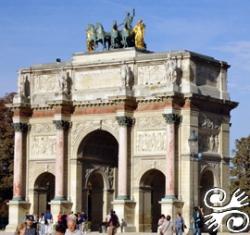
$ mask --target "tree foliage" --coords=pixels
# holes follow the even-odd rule
[[[236,146],[235,155],[232,161],[233,166],[231,171],[232,181],[231,189],[234,191],[238,188],[239,188],[247,193],[246,194],[250,197],[250,136],[246,137],[244,137],[238,140],[236,140]],[[243,208],[243,210],[250,214],[250,206]]]
[[[0,98],[0,207],[1,215],[6,214],[1,210],[6,207],[6,200],[10,199],[12,195],[13,173],[13,169],[14,147],[14,130],[12,124],[12,113],[10,108],[6,105],[12,103],[14,93],[10,93]]]

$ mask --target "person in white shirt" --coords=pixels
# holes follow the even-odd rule
[[[41,217],[40,215],[38,222],[39,222],[39,235],[45,235],[45,218],[44,213],[41,213]]]
[[[67,229],[65,235],[83,235],[83,232],[78,229],[77,228],[77,217],[73,214],[72,214],[68,216],[67,219]]]

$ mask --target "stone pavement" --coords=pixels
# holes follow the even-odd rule
[[[152,234],[156,235],[156,233],[146,233],[148,232],[143,233],[127,232],[128,233],[124,232],[126,233],[117,233],[117,235],[122,235],[120,234],[125,235],[152,235]],[[5,231],[0,231],[0,235],[13,235],[13,233],[3,232]],[[101,235],[101,233],[97,232],[91,232],[86,234],[90,235]],[[218,233],[218,235],[231,235],[234,233]],[[237,233],[237,235],[248,235],[250,234],[249,232],[247,233]],[[201,234],[208,235],[208,233],[207,233],[203,233]]]

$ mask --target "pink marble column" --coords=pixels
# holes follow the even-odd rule
[[[25,143],[26,133],[28,128],[27,124],[23,123],[14,123],[15,134],[14,159],[14,165],[13,194],[13,200],[24,200],[25,198],[25,186],[24,188],[25,182],[25,158],[24,153],[26,152],[24,148],[25,147]]]
[[[166,177],[165,184],[166,182],[165,189],[165,198],[174,199],[176,198],[175,187],[175,159],[176,155],[175,150],[175,125],[180,121],[180,117],[176,114],[162,114],[165,119],[167,124],[166,133],[166,148],[167,152],[166,157]]]
[[[129,128],[131,128],[134,122],[135,121],[131,118],[124,116],[118,116],[117,119],[119,126],[119,145],[118,166],[118,195],[117,199],[120,200],[125,200],[129,199],[128,190],[128,134]]]
[[[54,124],[55,124],[57,130],[56,139],[56,165],[55,169],[56,173],[55,180],[55,196],[54,200],[64,200],[66,199],[65,194],[65,184],[64,180],[68,180],[66,179],[68,178],[64,177],[65,173],[65,162],[66,148],[65,137],[65,133],[69,127],[69,122],[62,120],[54,120]]]

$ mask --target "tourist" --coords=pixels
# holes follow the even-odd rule
[[[55,235],[64,235],[66,231],[66,227],[61,223],[58,223],[56,226],[55,231]]]
[[[199,208],[198,207],[194,207],[193,212],[193,235],[201,235],[201,229],[203,225],[203,219],[202,214]]]
[[[26,225],[25,223],[22,223],[18,225],[16,231],[15,235],[25,235]]]
[[[61,211],[60,211],[57,217],[57,223],[60,224],[62,223],[62,217],[63,215]]]
[[[44,213],[41,213],[41,214],[38,221],[39,223],[39,235],[45,235],[45,218]]]
[[[45,234],[47,235],[51,235],[53,231],[53,225],[52,227],[53,223],[53,217],[50,211],[48,209],[45,214]]]
[[[175,221],[175,227],[176,235],[182,235],[186,226],[184,222],[184,220],[181,214],[182,213],[177,213],[177,217]]]
[[[159,219],[158,222],[157,227],[158,225],[157,229],[157,233],[160,234],[160,229],[165,220],[165,216],[166,215],[162,214]]]
[[[77,218],[74,214],[70,214],[67,218],[67,229],[65,235],[83,235],[82,230],[81,232],[78,228],[77,230]]]
[[[121,233],[123,233],[125,228],[127,225],[126,221],[123,219],[121,219],[121,226],[120,224],[121,229]]]
[[[160,234],[165,235],[173,235],[174,231],[174,226],[172,222],[171,221],[171,216],[169,215],[167,215],[166,218],[163,223],[160,229]]]
[[[26,218],[26,222],[25,235],[37,235],[37,230],[35,226],[34,225],[34,216],[32,215],[27,215]]]
[[[115,235],[117,231],[117,228],[120,226],[118,217],[115,212],[116,211],[111,210],[110,213],[109,219],[107,223],[107,229],[108,235]]]
[[[81,212],[83,213],[79,213],[79,217],[78,221],[79,225],[79,229],[85,234],[87,233],[88,227],[87,214],[86,216],[85,212]]]

